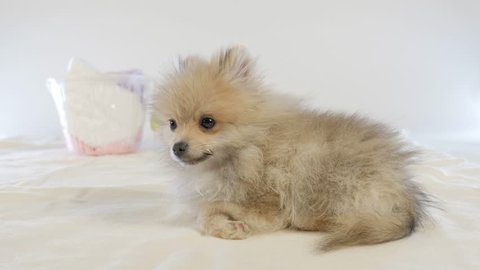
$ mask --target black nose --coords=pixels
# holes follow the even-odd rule
[[[180,157],[184,155],[188,148],[188,144],[187,144],[183,142],[179,142],[174,144],[173,149],[174,154],[178,157]]]

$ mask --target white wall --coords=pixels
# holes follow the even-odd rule
[[[464,134],[480,129],[480,1],[473,0],[431,1],[422,0],[412,1],[358,1],[354,0],[338,1],[256,1],[252,0],[234,1],[73,1],[57,0],[35,1],[0,0],[0,136],[55,137],[61,135],[54,105],[45,86],[46,77],[63,75],[70,56],[80,56],[103,70],[141,68],[148,74],[158,77],[179,54],[198,53],[205,55],[222,46],[239,43],[249,47],[253,55],[259,56],[259,64],[269,84],[279,91],[284,91],[308,99],[310,104],[317,107],[363,113],[410,131],[443,134]]]

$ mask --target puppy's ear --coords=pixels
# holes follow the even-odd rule
[[[245,47],[241,46],[235,46],[222,50],[216,55],[211,59],[211,64],[215,66],[219,74],[227,75],[235,79],[245,79],[253,76],[254,72],[254,67],[255,61],[251,57]]]
[[[177,70],[181,72],[182,72],[186,70],[202,64],[205,64],[206,62],[205,60],[197,56],[190,56],[185,58],[179,57],[178,59],[178,63]]]

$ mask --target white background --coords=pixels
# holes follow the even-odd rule
[[[287,92],[307,100],[311,105],[319,108],[351,112],[359,112],[413,133],[441,136],[471,136],[480,130],[480,0],[430,1],[423,0],[409,1],[299,1],[255,1],[251,0],[235,1],[71,1],[59,0],[37,1],[0,1],[0,137],[18,136],[44,138],[60,137],[61,131],[53,102],[45,86],[46,77],[63,75],[70,56],[80,56],[104,71],[139,68],[157,79],[169,67],[177,56],[196,52],[206,56],[219,48],[234,44],[244,44],[256,56],[267,81],[276,91]]]

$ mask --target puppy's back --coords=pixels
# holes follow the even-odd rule
[[[265,151],[267,159],[281,167],[285,172],[285,178],[278,181],[288,182],[288,188],[282,196],[292,226],[301,229],[330,231],[331,235],[325,244],[323,249],[331,249],[341,246],[360,244],[373,244],[397,239],[409,235],[424,216],[424,202],[428,200],[418,185],[411,181],[407,167],[413,160],[415,153],[402,142],[397,132],[382,125],[354,115],[306,112],[299,111],[279,120],[269,135],[270,141]]]

